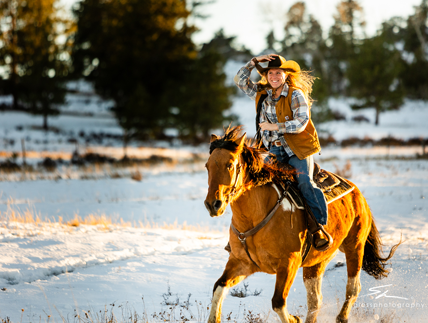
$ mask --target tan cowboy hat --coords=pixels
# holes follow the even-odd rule
[[[269,61],[268,65],[265,69],[257,63],[255,65],[259,73],[262,74],[270,69],[288,69],[292,70],[297,73],[301,71],[300,67],[298,63],[292,60],[287,60],[278,54],[277,56],[274,56],[274,60]]]

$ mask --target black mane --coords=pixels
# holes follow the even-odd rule
[[[294,168],[288,165],[275,162],[273,163],[265,163],[262,153],[266,154],[266,150],[258,148],[252,147],[250,141],[248,146],[245,142],[243,148],[241,155],[244,166],[247,170],[247,175],[246,186],[250,187],[253,186],[262,186],[275,180],[287,180],[294,181],[293,174],[295,174]],[[242,126],[236,126],[225,130],[224,136],[210,143],[210,154],[217,148],[223,148],[235,153],[238,151],[238,145],[234,142],[241,134]]]
[[[225,132],[224,136],[210,143],[210,154],[217,148],[223,148],[230,151],[234,153],[236,153],[238,149],[238,145],[234,142],[239,136],[241,132],[242,127],[240,126],[236,126],[238,127],[234,127],[226,129]]]

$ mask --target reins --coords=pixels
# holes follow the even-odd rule
[[[257,109],[255,121],[256,128],[256,132],[254,138],[254,139],[256,143],[256,147],[259,148],[262,144],[262,137],[260,133],[260,124],[259,126],[261,112],[262,108],[263,101],[267,98],[268,95],[266,94],[261,94],[261,95],[257,104]]]
[[[248,247],[246,242],[247,238],[254,235],[258,232],[270,221],[282,202],[287,197],[290,201],[289,195],[289,191],[291,183],[288,179],[284,182],[280,181],[278,183],[283,190],[278,199],[275,205],[265,218],[253,228],[245,232],[238,231],[235,226],[231,223],[232,232],[237,236],[250,260],[256,267],[260,269],[259,265],[253,260],[249,252]],[[230,189],[226,197],[226,203],[227,203],[242,191],[242,187],[245,190],[244,178],[242,184],[239,188],[239,177],[245,172],[242,172],[243,166],[246,162],[241,160],[243,156],[239,155],[239,159],[236,168],[235,177],[233,181],[233,185],[229,185]],[[303,244],[302,255],[302,263],[304,262],[309,252],[311,245],[308,241],[309,239],[307,230]],[[224,144],[224,140],[219,143],[221,144],[214,145],[217,141],[211,143],[210,149],[210,153],[217,148],[224,148],[233,151],[237,148],[232,145],[231,147]]]

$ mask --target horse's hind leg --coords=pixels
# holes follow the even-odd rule
[[[356,300],[361,289],[360,278],[360,269],[358,272],[353,274],[354,275],[350,276],[348,270],[348,279],[346,289],[346,299],[339,314],[336,319],[336,323],[347,323],[350,312]],[[348,260],[347,263],[348,265]]]
[[[303,276],[304,282],[307,292],[307,301],[308,311],[305,323],[315,323],[318,314],[321,307],[322,301],[322,294],[321,289],[322,283],[322,279],[325,269],[327,265],[330,261],[336,254],[335,252],[329,259],[322,261],[322,262],[311,267],[303,267]]]
[[[214,286],[213,291],[213,296],[211,304],[211,309],[208,321],[208,323],[217,323],[221,322],[221,314],[222,304],[227,294],[229,289],[237,284],[256,271],[256,269],[254,265],[241,262],[232,255],[231,255],[227,263],[224,271],[222,276],[218,279]]]
[[[369,231],[365,229],[370,227],[370,225],[359,223],[354,224],[341,246],[345,252],[346,258],[348,280],[346,288],[346,299],[339,314],[336,319],[336,323],[348,323],[348,317],[361,289],[360,276],[363,260],[365,242]]]

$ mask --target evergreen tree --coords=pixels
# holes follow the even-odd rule
[[[105,98],[114,101],[113,110],[124,132],[124,146],[132,139],[165,138],[165,129],[178,128],[181,135],[191,138],[207,132],[209,128],[221,126],[224,118],[221,112],[229,107],[231,103],[223,95],[229,95],[228,90],[215,92],[219,89],[225,89],[224,80],[219,70],[222,65],[218,58],[206,54],[198,56],[190,36],[197,29],[187,23],[191,13],[183,0],[85,0],[73,9],[78,21],[73,56],[76,77],[82,73],[94,84],[97,92]],[[210,82],[216,82],[214,90]]]
[[[329,73],[331,80],[331,90],[333,94],[337,94],[346,95],[347,83],[345,76],[349,61],[355,54],[355,46],[361,42],[365,37],[364,29],[365,25],[363,14],[363,9],[356,0],[342,0],[337,6],[337,12],[334,16],[334,23],[329,32],[329,37],[327,41],[329,45],[328,57]]]
[[[236,36],[225,36],[223,29],[220,29],[208,43],[204,43],[201,49],[201,53],[212,52],[216,52],[222,56],[224,60],[234,59],[247,61],[251,59],[253,56],[250,51],[244,46],[240,46],[238,47],[235,43]]]
[[[355,0],[342,0],[337,6],[337,13],[334,17],[335,25],[345,37],[347,42],[353,47],[359,39],[365,38],[365,34],[364,29],[366,23],[365,22],[363,14],[363,9],[359,3]]]
[[[404,66],[401,70],[400,78],[407,97],[418,99],[428,99],[428,77],[426,72],[428,69],[428,0],[422,0],[421,4],[415,8],[415,13],[406,18],[398,17],[394,17],[382,23],[382,27],[381,32],[386,41],[397,48],[400,52],[403,60]]]
[[[301,65],[302,69],[309,70],[319,79],[314,84],[312,96],[315,100],[312,117],[317,122],[321,122],[326,121],[329,117],[328,97],[330,93],[331,82],[326,58],[328,57],[328,49],[324,40],[321,26],[317,20],[307,12],[305,3],[301,2],[297,2],[290,7],[287,16],[287,22],[285,26],[285,37],[283,43],[283,54],[286,58],[295,60]]]
[[[401,76],[403,80],[406,91],[409,96],[418,99],[428,99],[428,78],[427,74],[428,68],[428,0],[422,0],[421,4],[415,8],[415,13],[408,17],[406,33],[404,36],[404,53],[411,53],[411,55],[407,55],[407,68],[403,72]]]
[[[305,45],[308,34],[310,27],[310,18],[306,10],[306,6],[304,2],[296,2],[291,6],[286,15],[286,23],[284,27],[285,36],[283,42],[283,52],[286,52],[288,56],[292,56],[295,60],[299,59],[303,59],[303,55],[306,51],[306,47]]]
[[[388,44],[383,35],[379,35],[372,38],[365,39],[364,42],[356,47],[357,54],[352,57],[349,62],[349,67],[347,71],[347,77],[350,83],[349,86],[351,95],[360,100],[359,103],[352,106],[353,109],[372,107],[376,110],[375,120],[375,124],[379,125],[379,117],[380,113],[388,110],[398,109],[403,103],[403,90],[399,78],[400,72],[403,65],[399,51],[392,45]]]
[[[60,42],[60,37],[65,37],[72,26],[71,22],[59,16],[57,9],[57,0],[37,0],[31,1],[12,0],[0,3],[0,23],[4,31],[0,36],[0,64],[7,66],[7,79],[5,83],[7,93],[11,93],[13,97],[13,106],[16,110],[21,107],[35,114],[40,114],[44,117],[43,128],[48,129],[47,119],[49,115],[55,115],[59,113],[57,105],[63,103],[66,91],[64,83],[68,72],[68,63],[67,42]]]
[[[197,59],[184,62],[185,70],[181,81],[170,97],[175,97],[176,107],[174,107],[175,117],[174,123],[178,128],[181,138],[191,140],[194,142],[201,142],[208,139],[211,130],[228,124],[236,120],[236,116],[228,114],[228,110],[232,104],[230,98],[236,91],[236,86],[225,86],[226,76],[223,70],[226,60],[224,56],[219,54],[214,48],[208,46],[199,52]]]
[[[274,32],[272,29],[266,37],[266,41],[267,47],[269,49],[274,49],[276,41],[275,37]]]
[[[22,17],[23,8],[24,2],[16,0],[14,1],[0,1],[0,25],[2,33],[0,33],[0,65],[6,67],[5,74],[6,72],[6,81],[2,82],[5,88],[5,93],[9,93],[12,94],[13,100],[13,108],[18,110],[18,66],[22,59],[20,56],[21,51],[18,46],[18,36],[19,26],[18,16]]]

